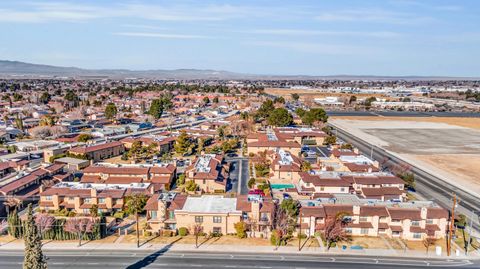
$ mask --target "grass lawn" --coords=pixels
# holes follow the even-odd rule
[[[269,240],[260,238],[245,238],[241,239],[235,236],[227,235],[219,237],[208,238],[204,236],[199,236],[198,240],[199,244],[206,245],[235,245],[258,246],[270,246]],[[149,242],[151,244],[168,244],[172,243],[185,244],[195,244],[195,236],[191,235],[188,235],[183,237],[179,236],[169,237],[140,237],[141,243],[151,239]],[[136,238],[135,234],[129,234],[124,237],[121,243],[136,243]]]
[[[364,248],[379,249],[389,249],[389,247],[381,238],[377,237],[357,237],[353,236],[347,241],[341,241],[336,244],[340,247],[344,245],[348,247],[355,246],[360,246]]]

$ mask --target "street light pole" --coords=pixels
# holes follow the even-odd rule
[[[301,206],[299,209],[299,219],[300,217],[299,224],[299,228],[298,243],[299,241],[298,246],[298,251],[301,251],[301,239],[302,235],[301,233],[302,227],[301,229],[302,221]]]

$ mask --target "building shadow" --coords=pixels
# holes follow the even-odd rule
[[[161,256],[165,253],[169,251],[169,250],[179,239],[176,240],[168,244],[162,248],[147,256],[133,264],[129,265],[126,269],[139,269],[144,268],[152,264],[153,263]]]

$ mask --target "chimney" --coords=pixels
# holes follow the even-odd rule
[[[97,190],[96,189],[92,187],[90,190],[91,192],[91,197],[97,197]]]
[[[251,210],[253,218],[259,220],[260,218],[260,202],[257,200],[255,200],[251,202]]]
[[[421,210],[421,219],[427,219],[427,209],[426,207],[422,207]]]
[[[353,208],[353,215],[360,215],[360,206],[358,205],[354,205]]]

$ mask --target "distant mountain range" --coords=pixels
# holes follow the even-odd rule
[[[322,76],[292,75],[267,75],[236,73],[227,71],[211,70],[189,69],[161,70],[139,70],[117,69],[85,69],[74,67],[65,67],[28,63],[17,61],[0,60],[0,78],[58,78],[99,79],[103,78],[120,79],[130,78],[141,79],[164,79],[183,80],[194,79],[217,80],[223,80],[234,79],[239,80],[243,79],[262,80],[279,80],[283,79],[290,80],[319,80],[323,79],[354,80],[456,80],[477,80],[480,78],[460,77],[437,77],[433,76],[429,77],[415,76],[368,76],[346,75]]]

